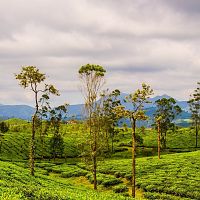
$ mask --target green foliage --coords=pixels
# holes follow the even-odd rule
[[[12,132],[24,132],[25,129],[26,131],[31,129],[30,122],[29,122],[25,120],[14,118],[12,118],[4,121],[6,122],[4,123],[8,124],[9,128],[9,131]]]
[[[20,81],[20,85],[24,88],[30,87],[28,86],[31,85],[31,89],[34,91],[36,90],[35,86],[39,83],[43,82],[44,81],[46,77],[45,78],[45,74],[41,73],[40,73],[39,69],[38,69],[34,66],[29,66],[25,67],[22,67],[21,73],[17,74],[15,74],[15,78],[19,80]]]
[[[50,127],[48,128],[52,128],[54,134],[59,134],[61,123],[62,121],[66,116],[68,104],[64,104],[49,110],[50,117],[49,121]]]
[[[109,187],[115,185],[119,185],[117,184],[122,183],[122,181],[121,180],[117,178],[112,175],[108,175],[99,173],[97,173],[97,182],[98,184],[103,186],[105,187]],[[89,174],[86,175],[88,176],[86,176],[91,183],[95,182],[94,181],[93,176],[90,172]]]
[[[66,114],[67,110],[67,108],[68,104],[63,104],[65,105],[61,105],[50,110],[50,118],[47,122],[48,126],[48,130],[49,128],[53,134],[53,135],[50,140],[50,151],[54,159],[57,157],[62,157],[62,156],[64,152],[64,140],[62,135],[60,132],[61,124],[62,120]]]
[[[136,171],[136,185],[147,193],[148,198],[152,192],[155,200],[156,198],[155,192],[160,199],[167,199],[168,195],[171,199],[189,198],[187,199],[200,199],[200,192],[199,188],[200,174],[199,168],[200,160],[200,151],[195,151],[197,152],[168,155],[164,155],[160,161],[155,157],[140,158],[137,160]],[[109,160],[102,162],[99,166],[101,172],[104,173],[116,175],[119,177],[124,177],[129,180],[131,180],[131,159],[119,159],[117,160]],[[149,198],[153,200],[153,197]]]
[[[9,126],[3,121],[4,122],[0,122],[0,133],[4,133],[8,131],[9,130]]]
[[[35,176],[34,175],[34,171],[35,155],[35,139],[36,129],[38,128],[37,123],[40,118],[40,114],[43,116],[44,114],[42,111],[42,115],[40,112],[40,110],[44,111],[46,109],[40,108],[39,102],[40,104],[42,97],[46,101],[48,101],[48,97],[50,94],[59,95],[59,93],[57,89],[52,85],[45,84],[44,82],[46,78],[45,74],[41,73],[35,66],[25,66],[27,67],[22,67],[21,71],[19,74],[15,74],[15,78],[19,81],[20,87],[21,85],[24,89],[30,87],[31,90],[34,94],[35,107],[35,111],[32,118],[32,135],[29,143],[30,145],[29,159],[30,165],[30,169],[31,175]],[[43,96],[39,97],[39,93],[43,93]],[[41,86],[42,82],[43,84],[42,88]]]
[[[119,185],[113,187],[113,191],[116,193],[121,193],[128,192],[128,187],[123,184],[119,184]]]
[[[146,114],[145,116],[144,104],[150,103],[149,101],[150,95],[154,94],[153,93],[153,91],[150,87],[150,86],[144,83],[142,85],[142,89],[139,89],[137,90],[133,93],[126,97],[125,98],[125,102],[131,103],[132,107],[131,109],[127,109],[123,106],[117,106],[114,111],[115,111],[116,115],[119,116],[129,118],[130,122],[131,122],[132,132],[132,173],[131,177],[132,181],[132,196],[134,199],[135,195],[135,170],[135,166],[136,138],[136,122],[139,120],[146,120],[147,118]]]
[[[138,158],[136,168],[136,186],[143,189],[147,199],[171,199],[175,200],[184,199],[199,199],[198,185],[200,175],[198,167],[200,163],[199,158],[200,158],[199,151],[196,152],[190,153],[167,155],[163,155],[160,161],[153,157]],[[118,133],[114,141],[115,149],[121,151],[115,153],[111,158],[104,161],[99,158],[97,172],[97,180],[101,188],[108,188],[108,190],[118,191],[129,186],[121,182],[125,178],[131,180],[131,129],[124,130],[123,128],[118,128]],[[59,164],[65,161],[57,158],[56,164],[45,161],[36,163],[35,172],[38,184],[44,179],[38,178],[44,174],[45,180],[54,179],[57,183],[52,183],[52,187],[62,180],[63,181],[71,184],[68,179],[74,179],[80,176],[87,176],[90,181],[93,182],[93,177],[91,174],[91,167],[82,163],[77,159],[72,159],[73,166],[69,164],[72,160],[66,157],[67,164]],[[17,166],[27,168],[28,144],[31,136],[30,129],[31,124],[23,121],[19,122],[10,119],[10,124],[6,121],[10,125],[17,125],[22,132],[14,132],[10,130],[5,133],[2,148],[1,159],[12,160],[20,160],[25,159],[25,164],[21,162],[17,162]],[[3,189],[2,197],[11,199],[36,198],[62,199],[61,188],[55,192],[57,186],[50,190],[51,183],[45,182],[45,189],[41,186],[34,187],[29,185],[20,187],[16,186],[4,188],[0,185],[0,196]],[[88,132],[82,132],[86,129],[84,124],[61,124],[60,130],[63,136],[65,146],[64,153],[67,157],[76,157],[82,154],[80,148],[85,142]],[[195,130],[188,128],[179,128],[174,132],[169,130],[167,139],[168,145],[171,149],[167,149],[167,151],[189,151],[195,145]],[[136,135],[142,137],[144,147],[137,147],[137,157],[142,155],[149,156],[153,154],[153,146],[157,145],[156,141],[157,135],[156,131],[149,129],[144,130],[136,129]],[[48,133],[45,139],[45,151],[44,158],[51,158],[51,154],[49,144],[52,134]],[[40,159],[42,150],[40,137],[36,134],[36,158]],[[27,177],[21,171],[19,176],[23,175],[25,179],[21,178],[21,182],[25,183]],[[0,161],[0,176],[3,177],[1,173],[5,167]],[[12,177],[13,169],[9,169],[11,179],[18,180]],[[20,128],[20,125],[30,126],[26,129]],[[69,194],[74,197],[76,190],[74,190]],[[70,187],[78,188],[72,184]],[[51,175],[56,173],[55,178]],[[85,189],[88,193],[91,190]],[[16,193],[14,188],[18,188]],[[28,171],[26,170],[27,174],[29,179]],[[182,149],[174,149],[176,148],[184,148]],[[81,199],[83,197],[77,196]],[[126,194],[126,191],[122,193]],[[125,159],[120,159],[124,157]],[[35,184],[35,182],[30,183]]]
[[[190,106],[190,110],[192,114],[192,119],[194,120],[198,120],[199,123],[200,117],[200,89],[199,85],[200,87],[200,82],[197,83],[198,87],[194,90],[194,93],[190,95],[190,100],[188,102]]]
[[[103,136],[104,141],[103,144],[105,144],[105,150],[107,154],[111,151],[113,154],[114,150],[114,146],[113,145],[114,141],[114,137],[117,135],[118,131],[115,127],[117,124],[119,120],[119,116],[114,112],[112,111],[118,106],[122,104],[118,98],[120,94],[120,91],[116,89],[116,90],[113,91],[109,93],[109,91],[108,90],[103,92],[101,95],[100,104],[100,116],[101,128],[104,133],[104,138]],[[110,151],[109,142],[110,138],[111,140],[111,144],[112,146]]]
[[[28,145],[30,140],[31,134],[31,124],[26,121],[22,120],[21,121],[9,119],[5,122],[10,126],[10,130],[4,134],[4,139],[2,145],[2,152],[0,156],[9,159],[27,159],[28,153]],[[82,148],[90,148],[86,143],[88,132],[84,132],[85,128],[85,124],[61,124],[60,131],[62,135],[64,142],[64,148],[63,157],[71,157],[69,158],[79,157],[83,155]],[[190,128],[180,128],[173,131],[168,131],[168,135],[167,139],[168,147],[163,153],[170,151],[171,152],[183,152],[190,151],[194,150],[195,144],[195,130]],[[140,129],[136,129],[137,152],[137,156],[146,156],[157,155],[156,151],[157,147],[157,132],[152,129],[147,129],[143,132],[140,131]],[[114,153],[111,157],[120,158],[131,158],[131,146],[132,142],[131,137],[132,137],[130,127],[126,131],[122,128],[117,128],[119,133],[115,136],[114,143],[114,149],[119,150],[119,151]],[[47,132],[44,141],[44,158],[48,159],[52,157],[50,149],[50,139],[53,135],[51,132]],[[37,133],[36,138],[36,158],[40,159],[42,155],[42,142],[39,133]],[[121,148],[126,151],[119,152]],[[16,126],[19,131],[14,130]],[[123,148],[129,149],[127,151]],[[106,156],[104,153],[102,156]],[[200,136],[197,137],[200,139]]]
[[[198,145],[198,135],[200,124],[200,89],[199,85],[200,87],[200,82],[196,83],[198,84],[197,90],[196,88],[194,92],[191,96],[190,94],[190,100],[188,101],[190,108],[191,113],[192,113],[191,117],[194,127],[195,125],[196,137],[196,148]]]
[[[51,137],[49,143],[50,141],[50,151],[53,158],[62,157],[62,156],[64,152],[64,142],[63,137],[59,134],[55,135],[54,135]]]
[[[162,148],[166,148],[166,135],[168,130],[174,128],[175,125],[173,121],[177,116],[178,115],[182,112],[181,108],[177,105],[175,99],[171,98],[167,99],[168,98],[161,98],[163,99],[159,99],[155,102],[156,104],[156,111],[154,115],[155,119],[155,123],[154,125],[157,129],[157,121],[159,120],[160,125],[159,125],[161,136],[161,146]]]
[[[79,69],[79,74],[81,75],[85,74],[87,76],[93,76],[93,75],[97,76],[104,76],[104,75],[106,71],[102,66],[98,65],[91,64],[87,64],[83,66]],[[92,75],[90,74],[94,74]]]
[[[101,147],[100,140],[102,136],[101,128],[102,124],[100,122],[100,116],[101,108],[97,100],[101,88],[103,84],[103,78],[105,74],[106,70],[101,66],[97,65],[92,65],[88,64],[84,66],[82,66],[79,70],[79,72],[80,78],[83,83],[82,87],[85,97],[85,107],[87,114],[88,119],[87,122],[88,122],[89,136],[87,141],[90,147],[90,151],[85,154],[90,154],[92,160],[93,166],[94,185],[94,189],[97,189],[96,175],[97,161],[97,156],[100,152]]]
[[[0,192],[0,199],[19,200],[37,199],[40,200],[67,200],[65,199],[74,200],[78,199],[83,200],[109,200],[113,198],[117,200],[121,200],[130,199],[119,195],[115,195],[114,193],[110,192],[104,193],[100,192],[96,192],[90,189],[86,188],[82,186],[77,186],[73,185],[68,181],[57,177],[47,176],[42,175],[37,172],[35,177],[30,176],[28,170],[22,168],[22,167],[9,163],[0,161],[0,174],[1,180],[0,185],[1,183]]]

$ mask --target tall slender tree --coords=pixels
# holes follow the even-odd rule
[[[146,120],[147,118],[146,114],[145,116],[144,104],[149,103],[151,102],[148,100],[153,93],[153,91],[150,87],[150,86],[144,83],[142,85],[142,89],[139,89],[134,92],[125,98],[125,101],[131,103],[132,107],[130,110],[122,106],[117,107],[115,110],[116,113],[118,113],[118,115],[121,115],[130,119],[132,130],[132,180],[131,184],[132,190],[132,196],[134,199],[135,195],[136,185],[135,179],[136,173],[135,169],[136,163],[136,122],[139,120]]]
[[[22,86],[24,89],[29,88],[34,94],[35,107],[35,111],[32,117],[32,134],[30,142],[30,150],[29,157],[30,171],[32,176],[34,176],[35,155],[35,143],[36,125],[36,121],[38,117],[39,109],[39,104],[40,94],[46,93],[48,91],[50,94],[59,95],[58,90],[52,85],[44,84],[44,82],[46,78],[45,74],[40,72],[39,69],[34,66],[25,66],[27,67],[22,67],[21,71],[19,74],[15,74],[15,78],[20,81],[19,82],[20,86]]]
[[[106,71],[102,66],[98,65],[90,64],[86,64],[79,69],[79,73],[80,79],[82,82],[82,91],[84,95],[85,101],[85,108],[87,112],[89,133],[91,140],[90,139],[91,154],[93,165],[93,169],[94,187],[95,191],[97,188],[97,181],[96,177],[97,163],[97,150],[98,146],[99,122],[97,118],[98,116],[98,104],[97,99],[100,93],[101,88],[104,82],[104,76]]]
[[[156,111],[154,115],[155,119],[155,123],[154,125],[158,130],[158,126],[157,119],[159,119],[159,129],[161,137],[160,139],[161,145],[161,146],[164,150],[166,147],[167,135],[167,131],[170,129],[174,128],[175,125],[173,121],[182,111],[180,107],[176,104],[176,100],[172,98],[161,98],[163,99],[159,99],[155,102],[156,104]]]
[[[158,159],[160,159],[161,145],[161,131],[160,126],[161,128],[161,122],[162,118],[160,115],[156,120],[157,125],[158,139],[157,137],[158,149]]]
[[[190,95],[190,100],[188,101],[190,108],[191,113],[191,117],[193,124],[195,128],[195,146],[197,149],[198,145],[198,135],[200,123],[200,82],[198,82],[197,85],[198,85],[196,89],[195,89],[193,94]]]

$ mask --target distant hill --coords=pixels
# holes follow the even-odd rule
[[[0,119],[16,118],[27,119],[25,120],[30,120],[32,115],[33,115],[35,109],[33,107],[26,105],[4,105],[0,104]],[[84,110],[84,104],[79,104],[75,105],[70,105],[68,108],[68,117],[71,118],[79,119],[83,119],[85,115]],[[156,108],[155,101],[161,98],[170,98],[170,96],[166,95],[161,95],[163,96],[158,96],[151,98],[150,99],[151,103],[144,106],[147,112],[147,114],[151,119],[154,113]],[[188,119],[190,118],[189,107],[187,101],[178,101],[177,99],[177,104],[181,107],[183,111],[181,115],[180,115],[178,119],[184,119],[182,120]],[[129,94],[122,93],[119,98],[119,99],[126,108],[131,109],[131,104],[129,103],[125,103],[123,99]]]
[[[33,114],[35,109],[33,107],[26,105],[4,105],[0,104],[0,119],[1,119],[18,118],[28,120],[30,120]],[[83,115],[84,111],[84,105],[82,104],[78,104],[76,105],[70,105],[68,108],[68,116],[71,118],[76,118],[81,119]]]
[[[171,98],[171,97],[165,94],[160,96],[156,96],[154,97],[149,99],[149,101],[152,103],[145,104],[144,107],[145,109],[153,107],[156,107],[155,103],[158,99],[167,98],[167,99]],[[181,110],[183,110],[187,112],[189,111],[189,106],[187,102],[188,101],[182,101],[176,100],[178,105],[183,109]],[[127,96],[128,96],[128,94],[122,93],[119,98],[120,101],[121,99],[122,104],[123,104],[127,107],[125,108],[131,109],[131,106],[133,106],[129,103],[124,103],[123,99]]]
[[[68,110],[68,117],[70,118],[81,119],[85,116],[84,111],[84,104],[78,104],[76,105],[69,105]]]
[[[13,118],[18,118],[30,120],[33,114],[35,109],[33,107],[25,105],[2,105],[1,103],[0,108],[0,117],[4,119]]]

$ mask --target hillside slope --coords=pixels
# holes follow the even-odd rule
[[[56,177],[46,176],[41,174],[42,170],[37,172],[35,177],[30,176],[28,169],[24,169],[24,168],[11,163],[7,162],[0,161],[0,178],[1,176],[0,185],[0,199],[11,200],[28,200],[32,199],[45,200],[100,200],[111,200],[109,199],[123,200],[128,199],[121,195],[117,195],[111,192],[104,193],[102,192],[97,192],[91,189],[71,184],[69,181]]]

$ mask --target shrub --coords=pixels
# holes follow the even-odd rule
[[[77,171],[73,170],[75,171],[71,170],[73,171],[63,172],[61,173],[61,177],[65,178],[74,177],[84,176],[87,175],[88,172],[84,170],[79,170]]]
[[[113,187],[113,191],[116,193],[121,193],[128,192],[128,187],[126,185],[120,184],[118,185]]]

